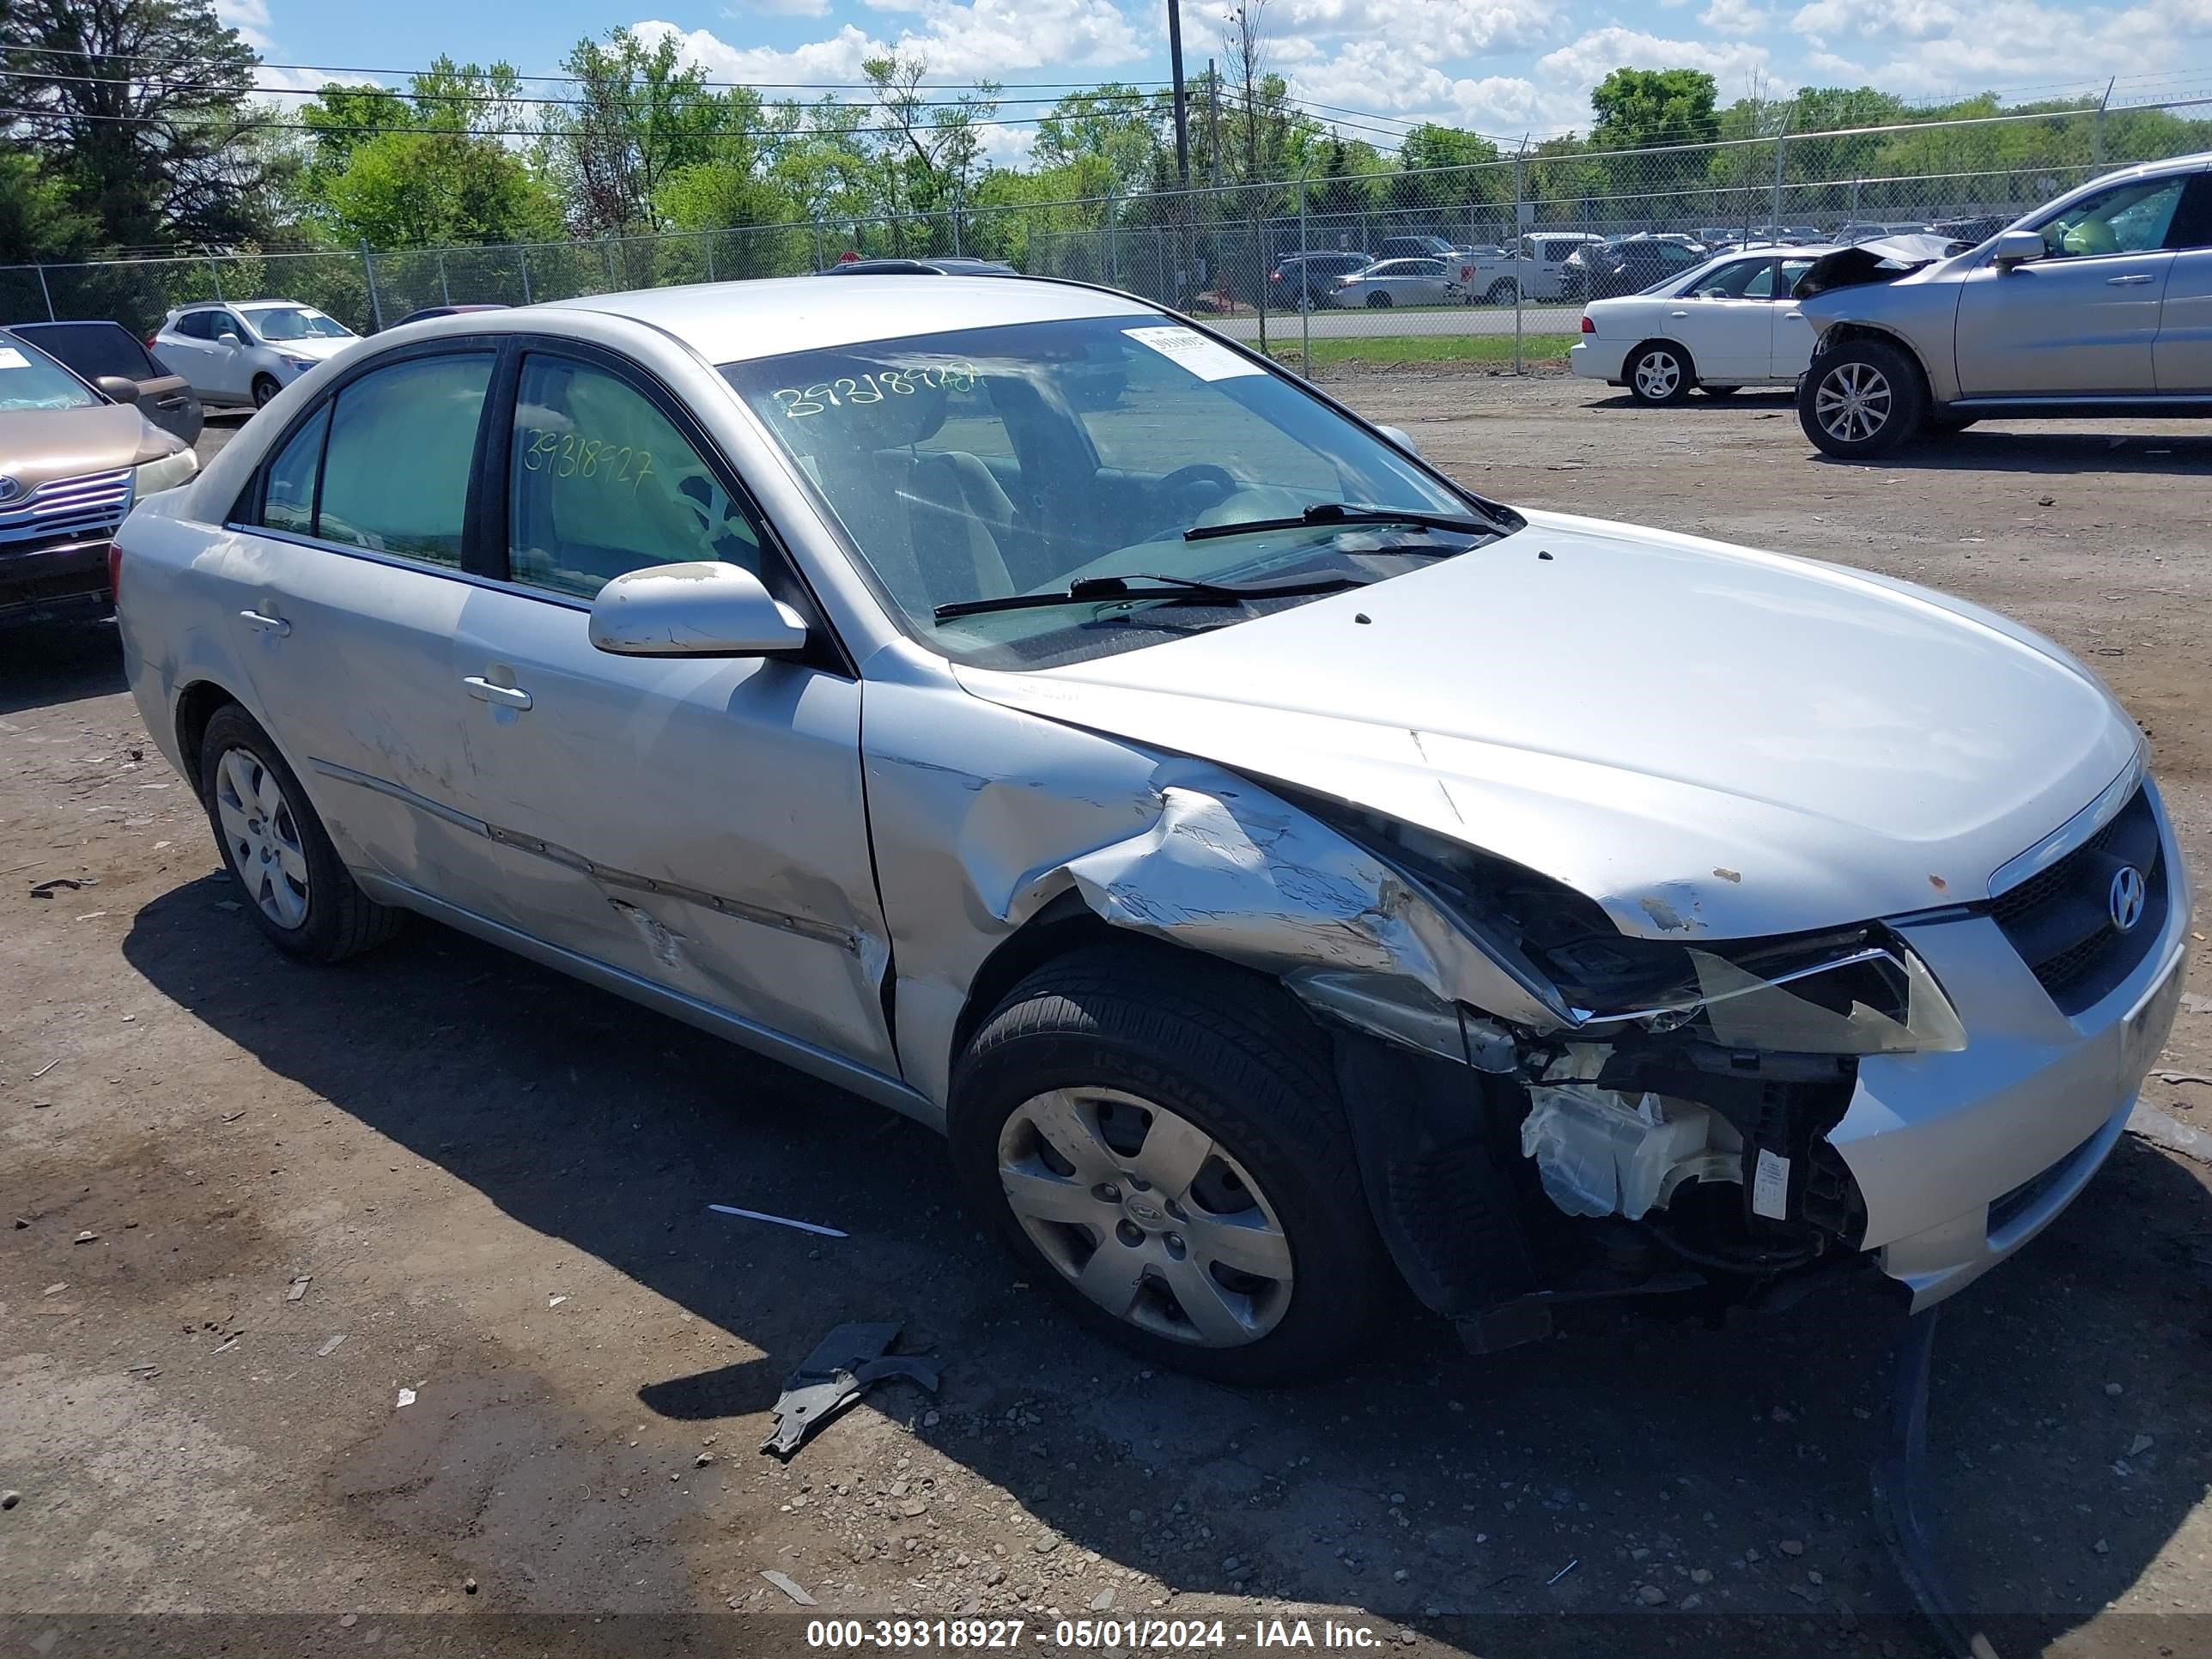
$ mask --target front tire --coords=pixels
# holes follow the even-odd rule
[[[255,375],[252,384],[251,393],[254,407],[258,409],[264,406],[278,395],[283,387],[274,377],[264,373]]]
[[[1378,292],[1369,295],[1365,302],[1367,306],[1372,308],[1388,308],[1394,303],[1392,296],[1388,292]]]
[[[1085,1323],[1152,1362],[1225,1382],[1269,1385],[1341,1370],[1361,1349],[1375,1309],[1390,1299],[1389,1267],[1369,1211],[1324,1036],[1273,981],[1221,963],[1142,945],[1096,946],[1042,968],[1016,988],[976,1034],[955,1071],[949,1132],[961,1188],[1028,1272]]]
[[[1495,307],[1514,304],[1518,293],[1516,283],[1511,279],[1495,281],[1486,291],[1484,297],[1486,302]]]
[[[207,723],[199,757],[201,793],[224,864],[241,890],[248,913],[271,943],[289,955],[317,963],[332,963],[384,944],[398,931],[405,914],[368,900],[346,871],[297,778],[264,731],[234,702],[220,708]]]
[[[1917,364],[1900,349],[1876,339],[1854,339],[1816,357],[1800,385],[1797,399],[1801,426],[1808,437],[1821,452],[1841,459],[1867,459],[1891,451],[1921,430],[1927,401]]]
[[[1696,384],[1693,366],[1686,352],[1669,341],[1649,341],[1637,347],[1627,357],[1626,386],[1633,399],[1647,406],[1676,405],[1685,401]]]

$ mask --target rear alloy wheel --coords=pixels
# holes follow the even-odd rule
[[[990,1220],[1032,1283],[1049,1290],[1078,1319],[1152,1361],[1230,1383],[1269,1384],[1340,1369],[1362,1350],[1377,1310],[1393,1302],[1394,1276],[1370,1215],[1324,1036],[1278,983],[1225,964],[1146,946],[1101,945],[1044,965],[1016,987],[977,1031],[954,1072],[949,1128],[954,1166],[970,1207]]]
[[[274,377],[266,374],[261,374],[255,376],[252,384],[251,393],[256,409],[267,405],[283,388]]]
[[[1856,338],[1817,357],[1800,384],[1797,402],[1802,429],[1821,452],[1840,459],[1860,459],[1886,453],[1920,430],[1927,402],[1917,367],[1901,349],[1878,340]]]
[[[1691,363],[1680,348],[1667,342],[1650,342],[1638,347],[1629,356],[1626,384],[1632,396],[1638,402],[1651,406],[1676,404],[1685,400],[1696,383]]]
[[[264,730],[237,704],[225,704],[209,719],[200,750],[201,795],[226,866],[248,902],[250,915],[268,939],[288,954],[315,962],[331,963],[380,945],[398,931],[406,913],[376,903],[363,894],[348,872],[298,781]]]
[[[1388,292],[1375,292],[1369,295],[1365,302],[1370,307],[1382,308],[1390,307],[1393,303],[1392,296]]]

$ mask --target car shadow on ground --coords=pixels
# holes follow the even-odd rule
[[[1722,1328],[1596,1311],[1555,1340],[1475,1361],[1437,1323],[1406,1321],[1355,1376],[1301,1390],[1245,1395],[1147,1370],[1064,1320],[956,1207],[944,1151],[932,1131],[446,929],[418,923],[391,947],[335,969],[280,963],[212,876],[154,898],[131,921],[124,954],[153,986],[253,1057],[472,1188],[516,1221],[568,1243],[764,1354],[744,1364],[626,1381],[648,1410],[694,1423],[766,1410],[787,1370],[842,1320],[900,1320],[946,1364],[935,1423],[910,1389],[887,1388],[859,1409],[893,1414],[945,1456],[1006,1491],[1066,1541],[1190,1591],[1359,1608],[1482,1655],[1636,1653],[1684,1638],[1702,1651],[1931,1651],[1870,1517],[1866,1469],[1881,1448],[1895,1305],[1864,1280]],[[1969,1601],[2002,1622],[1999,1651],[2036,1651],[2128,1589],[2203,1495],[2208,1205],[2187,1170],[2125,1141],[2101,1178],[2044,1238],[1952,1305],[1936,1356],[1935,1462]],[[842,1227],[851,1237],[827,1240],[709,1212],[714,1201]],[[809,1446],[793,1473],[836,1460],[835,1446]]]
[[[0,623],[0,658],[7,670],[0,678],[0,714],[111,695],[125,690],[120,644],[112,619]]]
[[[1924,437],[1867,463],[1842,460],[1814,452],[1814,459],[1832,465],[1870,465],[1890,470],[1922,469],[2063,475],[2073,472],[2112,471],[2202,475],[2212,471],[2212,439],[2201,434],[2201,422],[2197,429],[2172,434],[2119,434],[2015,428],[2008,429],[1978,427],[1959,433]]]
[[[1787,388],[1748,388],[1717,398],[1697,391],[1679,404],[1644,405],[1624,391],[1592,399],[1585,407],[1600,410],[1627,410],[1640,414],[1716,414],[1755,409],[1763,413],[1774,411],[1794,412],[1794,393]]]

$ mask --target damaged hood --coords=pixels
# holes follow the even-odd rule
[[[1837,289],[1895,282],[1974,246],[1933,234],[1917,234],[1875,240],[1844,247],[1822,256],[1807,269],[1792,291],[1795,297],[1804,301]]]
[[[1991,872],[2066,821],[2136,759],[2136,728],[2092,675],[2033,632],[1960,600],[1839,567],[1593,520],[1532,512],[1521,532],[1395,579],[1191,638],[1043,672],[957,671],[974,696],[1385,813],[1532,868],[1595,898],[1624,931],[1648,937],[1742,938],[1823,928],[1986,897]]]

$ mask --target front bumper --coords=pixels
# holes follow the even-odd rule
[[[15,621],[65,612],[103,611],[110,604],[106,559],[112,536],[98,532],[15,552],[0,544],[0,620]]]
[[[1866,1206],[1863,1247],[1878,1252],[1882,1270],[1907,1286],[1916,1311],[1949,1297],[2012,1254],[2054,1219],[2087,1185],[2122,1133],[2142,1078],[2166,1042],[2180,997],[2191,907],[2179,853],[2152,789],[2170,894],[2165,921],[2133,974],[2096,1003],[2071,1018],[2060,1011],[1993,919],[1978,914],[1895,925],[1949,995],[1968,1036],[1958,1052],[1875,1056],[1861,1061],[1856,1093],[1829,1139],[1847,1164]]]

